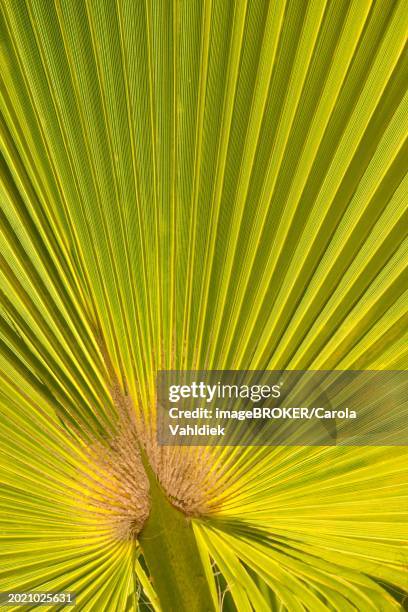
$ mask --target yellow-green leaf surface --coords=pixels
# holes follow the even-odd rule
[[[0,591],[75,591],[79,610],[189,610],[196,592],[196,610],[255,611],[402,611],[407,591],[407,455],[403,447],[253,447],[169,448],[156,445],[156,372],[161,369],[407,369],[407,255],[408,57],[405,49],[408,26],[408,3],[400,0],[2,0],[1,24],[2,181],[0,231],[1,364],[0,411]]]

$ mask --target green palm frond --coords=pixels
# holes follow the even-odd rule
[[[408,579],[404,542],[407,538],[406,453],[402,447],[250,447],[167,448],[156,445],[156,372],[168,369],[407,369],[407,320],[407,53],[408,8],[406,0],[145,0],[4,0],[1,21],[2,172],[0,267],[1,322],[0,455],[0,591],[73,591],[81,610],[289,610],[402,610]]]

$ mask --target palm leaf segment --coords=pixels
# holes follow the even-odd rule
[[[1,590],[75,590],[82,610],[163,607],[149,579],[137,540],[153,502],[145,469],[147,458],[172,505],[189,517],[214,605],[237,610],[399,610],[407,582],[406,563],[400,545],[405,536],[404,450],[395,448],[253,448],[163,449],[154,444],[156,369],[230,368],[399,369],[406,367],[406,211],[407,55],[403,56],[408,16],[406,1],[180,1],[174,2],[5,0],[2,18],[2,91],[1,330],[3,382],[1,388]]]

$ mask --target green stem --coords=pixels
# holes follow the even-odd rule
[[[164,612],[214,612],[214,605],[190,519],[172,506],[157,481],[150,468],[147,468],[150,484],[151,511],[148,519],[139,537],[139,542],[151,577],[152,583],[160,602],[161,607]]]

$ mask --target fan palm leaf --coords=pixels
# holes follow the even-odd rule
[[[400,447],[160,447],[156,441],[156,372],[171,369],[407,369],[407,336],[407,56],[404,52],[408,22],[406,0],[276,0],[135,1],[131,0],[4,0],[1,20],[2,46],[1,328],[0,591],[73,591],[82,610],[310,610],[402,610],[407,583],[407,558],[402,543],[407,540],[406,451]]]

